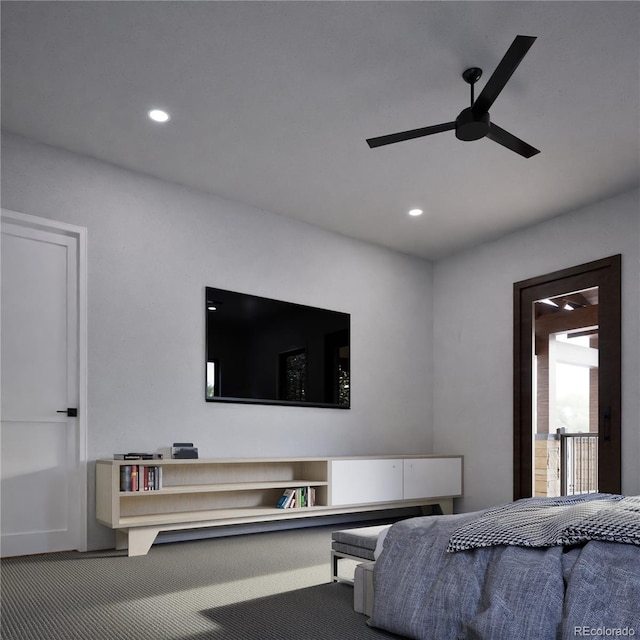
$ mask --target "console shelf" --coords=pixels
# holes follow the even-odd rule
[[[401,507],[439,504],[445,513],[452,513],[452,498],[462,496],[462,456],[411,455],[339,458],[310,458],[155,460],[144,461],[100,460],[96,461],[96,519],[116,531],[116,548],[127,548],[130,556],[146,554],[160,531],[167,531],[371,511]],[[163,488],[147,491],[122,491],[120,485],[121,466],[161,467]],[[313,488],[315,495],[315,506],[284,509],[275,507],[284,489]]]
[[[202,493],[234,491],[246,491],[258,489],[276,489],[280,488],[285,489],[293,486],[297,487],[308,486],[327,486],[328,482],[306,479],[295,479],[290,481],[270,482],[223,483],[212,484],[171,486],[149,492],[150,491],[120,491],[120,496],[134,498],[165,495],[169,494]]]

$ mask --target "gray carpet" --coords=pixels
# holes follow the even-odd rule
[[[1,638],[7,640],[158,640],[164,639],[261,640],[371,640],[397,637],[368,627],[364,616],[353,611],[351,586],[330,582],[330,537],[333,526],[262,533],[189,542],[155,545],[146,557],[128,558],[123,552],[65,553],[3,560]]]

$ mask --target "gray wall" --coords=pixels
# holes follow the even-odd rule
[[[2,207],[88,228],[88,323],[89,365],[88,452],[90,460],[124,451],[155,450],[177,441],[195,441],[202,457],[243,457],[376,454],[432,451],[432,265],[428,262],[323,231],[289,219],[130,172],[6,134],[2,150]],[[347,312],[352,316],[352,410],[204,403],[204,287],[208,285]],[[90,466],[89,547],[105,545],[113,538],[94,520],[93,479]]]
[[[640,494],[640,313],[638,305],[640,248],[639,191],[634,191],[455,255],[434,264],[329,233],[287,219],[8,135],[2,138],[2,207],[84,226],[89,230],[89,459],[127,450],[155,450],[177,440],[194,440],[204,457],[304,455],[346,455],[418,452],[465,453],[465,496],[458,510],[476,509],[512,499],[512,282],[617,253],[623,253],[623,491]],[[352,409],[348,411],[308,408],[205,404],[204,399],[204,287],[209,285],[349,312],[352,317]],[[108,545],[112,537],[93,520],[90,500],[90,546]]]
[[[622,391],[623,491],[629,494],[640,494],[640,372],[640,314],[638,293],[640,284],[640,193],[636,190],[548,221],[458,254],[435,265],[434,282],[434,447],[437,454],[454,450],[465,455],[465,497],[459,506],[460,510],[474,510],[512,499],[512,389],[513,283],[567,267],[616,254],[622,253],[623,324],[623,387]]]

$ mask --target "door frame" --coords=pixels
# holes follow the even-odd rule
[[[87,471],[88,465],[87,410],[88,388],[87,373],[88,369],[87,330],[88,323],[87,304],[87,228],[2,208],[0,212],[0,222],[6,222],[28,229],[39,230],[76,239],[78,249],[77,262],[77,286],[78,298],[77,302],[78,316],[77,320],[78,334],[78,405],[77,428],[75,448],[77,455],[75,470],[77,477],[73,479],[76,484],[79,502],[78,509],[78,520],[75,524],[77,530],[73,533],[78,551],[87,551]]]
[[[598,407],[599,491],[613,493],[621,493],[621,355],[621,254],[514,283],[513,310],[514,325],[513,370],[513,481],[514,500],[532,496],[533,472],[533,372],[532,362],[534,329],[533,322],[533,301],[567,293],[567,286],[576,291],[599,286],[599,354],[606,353],[606,362],[599,356],[599,376]]]

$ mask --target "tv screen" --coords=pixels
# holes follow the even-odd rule
[[[206,287],[206,400],[210,402],[237,402],[342,408],[350,408],[350,314],[328,310],[236,292]]]

